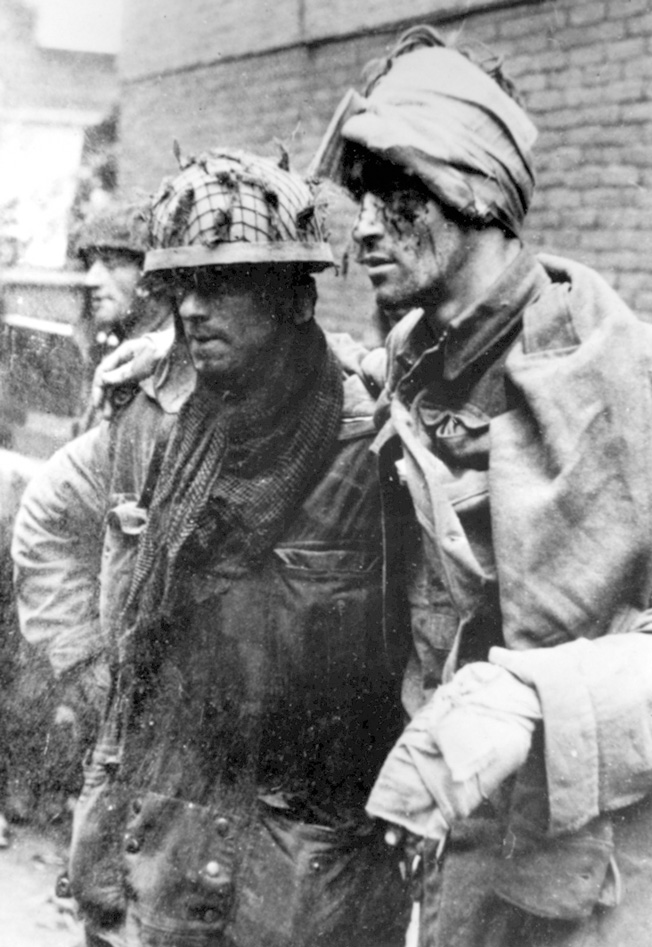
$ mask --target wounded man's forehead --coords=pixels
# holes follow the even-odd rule
[[[365,193],[371,193],[383,197],[388,197],[400,192],[412,193],[427,198],[432,196],[425,184],[416,177],[388,160],[379,157],[363,148],[349,144],[344,150],[344,185],[356,200],[361,200]]]

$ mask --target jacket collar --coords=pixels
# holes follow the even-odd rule
[[[542,291],[550,281],[543,267],[528,249],[523,248],[515,259],[478,303],[470,307],[452,322],[445,343],[444,378],[449,381],[455,380],[472,364],[478,361],[506,336],[522,318],[523,311]]]
[[[452,321],[443,335],[436,339],[428,325],[421,310],[412,311],[393,330],[388,345],[394,338],[393,355],[401,374],[421,374],[420,370],[431,364],[433,357],[443,358],[443,377],[445,381],[455,381],[472,365],[480,360],[515,328],[522,318],[523,311],[541,292],[550,280],[544,268],[528,249],[523,248],[515,259],[492,286],[486,295]]]

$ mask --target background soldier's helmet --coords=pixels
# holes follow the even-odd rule
[[[90,212],[83,220],[76,235],[74,246],[77,254],[86,265],[89,252],[99,250],[117,250],[130,253],[142,261],[148,247],[148,235],[149,201],[135,201],[130,203],[112,202],[96,210]]]
[[[174,178],[165,180],[153,202],[150,226],[150,249],[146,257],[145,268],[147,272],[189,267],[243,264],[298,264],[311,273],[333,265],[332,253],[324,235],[314,194],[309,185],[298,176],[271,160],[241,152],[219,149],[194,157],[181,159],[181,172]]]

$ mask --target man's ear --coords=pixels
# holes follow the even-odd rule
[[[317,299],[317,292],[314,278],[310,276],[306,276],[294,285],[294,293],[293,320],[296,325],[301,325],[307,323],[313,318]]]

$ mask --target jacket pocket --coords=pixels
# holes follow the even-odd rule
[[[522,850],[511,852],[497,863],[494,879],[494,890],[500,898],[533,915],[563,920],[579,920],[589,916],[598,903],[607,904],[615,902],[611,897],[612,877],[615,871],[613,833],[611,821],[607,815],[602,815],[577,832],[555,837],[533,834],[526,845],[522,842],[528,837],[523,833],[520,839]]]
[[[334,548],[316,543],[300,545],[280,545],[275,548],[274,553],[277,559],[289,570],[295,570],[306,578],[313,576],[316,580],[319,576],[330,575],[348,575],[359,576],[379,571],[381,567],[381,552],[362,547]]]
[[[131,800],[123,843],[126,885],[130,895],[127,922],[128,943],[134,942],[144,947],[153,947],[181,943],[200,947],[217,942],[228,920],[233,900],[234,827],[230,816],[202,806],[149,792]]]
[[[371,669],[383,660],[382,619],[382,564],[379,549],[360,546],[337,548],[324,544],[278,545],[273,552],[276,560],[275,579],[272,586],[269,620],[280,652],[299,673],[293,684],[300,688],[320,682],[325,690],[334,694],[349,686],[355,688],[357,679],[366,677]]]
[[[382,834],[371,825],[352,830],[342,830],[296,821],[266,810],[254,829],[255,835],[242,868],[238,894],[238,907],[234,922],[234,941],[243,947],[258,947],[262,944],[278,947],[351,947],[385,947],[403,945],[409,916],[410,898],[400,873],[397,854],[382,842]]]

